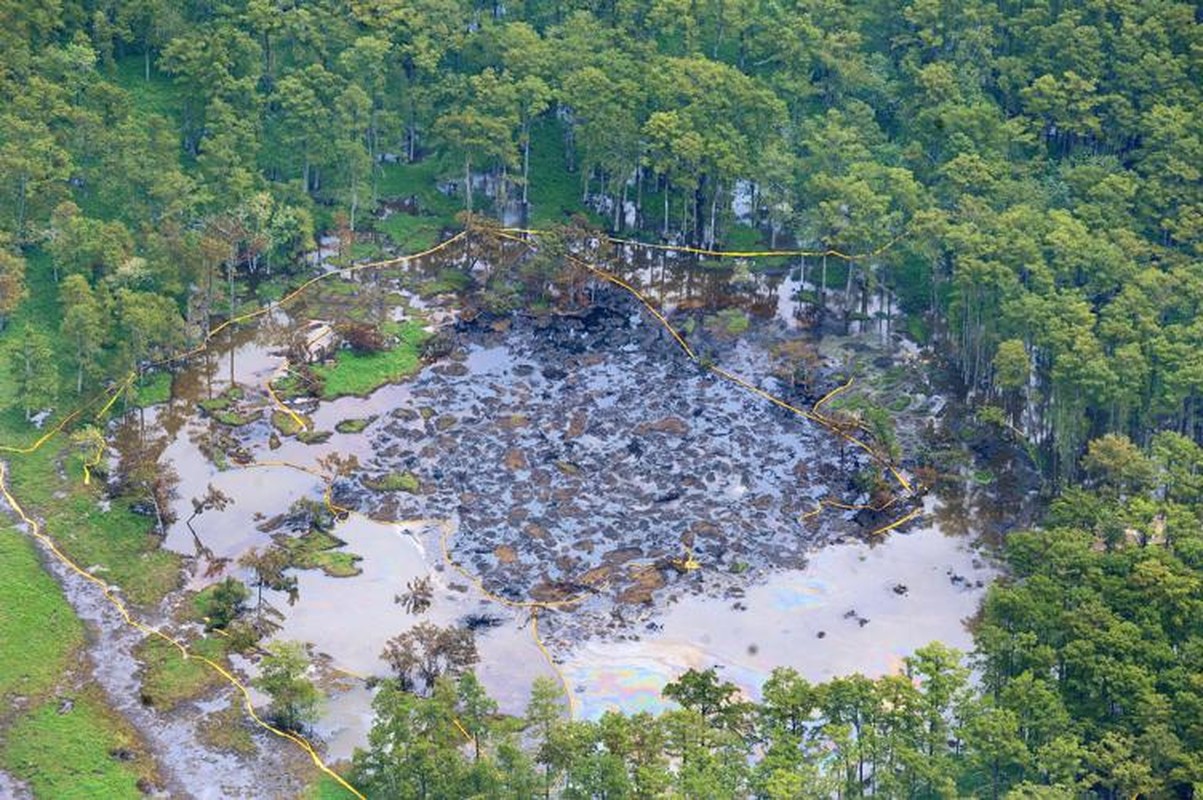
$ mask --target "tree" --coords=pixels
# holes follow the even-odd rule
[[[395,672],[402,687],[412,691],[422,691],[428,694],[434,690],[436,680],[443,675],[460,676],[479,660],[473,632],[468,628],[440,627],[428,622],[420,622],[408,631],[389,640],[381,656]]]
[[[228,577],[212,587],[206,597],[203,609],[206,629],[224,629],[245,611],[245,604],[250,594],[246,586],[235,578]]]
[[[717,672],[713,667],[700,671],[689,669],[678,678],[668,683],[662,691],[663,696],[678,703],[684,708],[696,712],[710,723],[722,726],[732,726],[739,722],[747,705],[738,700],[739,690],[734,683],[718,680]]]
[[[251,683],[270,697],[268,713],[271,720],[285,730],[300,731],[306,726],[316,720],[320,696],[316,687],[306,676],[309,664],[305,646],[296,642],[277,642],[272,645],[270,653],[262,658],[259,674]]]
[[[417,800],[442,797],[464,797],[472,795],[467,781],[469,769],[460,749],[465,740],[457,727],[455,714],[456,688],[443,678],[429,698],[418,697],[387,681],[372,701],[375,718],[368,739],[369,749],[355,751],[353,768],[356,784],[371,796]]]
[[[210,483],[204,495],[191,498],[192,512],[185,520],[186,525],[193,536],[198,558],[203,555],[213,563],[214,560],[212,551],[204,545],[192,523],[194,519],[211,510],[221,511],[234,502],[233,498],[221,491]]]
[[[0,333],[2,333],[9,317],[13,313],[28,294],[25,278],[26,265],[24,258],[17,254],[10,252],[5,246],[4,238],[0,238]]]
[[[0,139],[0,192],[6,201],[0,204],[0,226],[11,232],[18,243],[24,243],[29,237],[28,224],[32,216],[40,217],[66,194],[65,187],[71,166],[71,157],[47,127],[45,116],[29,106],[42,87],[35,84],[27,93],[30,97],[5,104],[5,111],[0,113],[0,129],[5,133]],[[53,97],[58,93],[51,91],[42,97]]]
[[[261,551],[253,547],[239,559],[239,565],[250,569],[254,576],[253,586],[257,588],[257,600],[256,607],[261,622],[263,613],[263,589],[268,588],[277,591],[287,592],[290,605],[298,598],[298,586],[296,576],[284,574],[291,565],[288,555],[282,548],[270,547]]]
[[[456,705],[456,713],[460,722],[472,737],[474,761],[480,762],[482,741],[487,737],[492,719],[498,710],[498,704],[487,693],[473,672],[469,671],[462,673],[456,683],[457,700]]]
[[[465,209],[472,212],[472,165],[497,164],[503,168],[516,162],[512,132],[517,125],[518,115],[513,85],[492,69],[487,69],[469,79],[470,98],[456,110],[443,115],[435,122],[435,131],[441,141],[463,161]]]
[[[558,774],[555,764],[555,755],[554,735],[564,723],[567,709],[565,705],[564,689],[558,682],[550,678],[540,677],[533,680],[530,698],[525,713],[526,729],[533,737],[536,750],[535,761],[543,765],[543,792],[545,798],[550,798],[552,786]]]
[[[85,378],[97,377],[106,334],[101,306],[87,279],[78,273],[66,276],[60,285],[59,292],[63,315],[60,332],[71,345],[76,368],[76,394],[82,394]]]
[[[47,409],[54,401],[58,392],[58,376],[53,346],[48,335],[27,323],[21,330],[18,341],[9,356],[9,371],[16,389],[15,399],[23,408],[26,419],[31,419],[35,410]]]
[[[1122,496],[1143,491],[1152,485],[1154,477],[1154,464],[1124,435],[1108,434],[1090,442],[1082,463],[1088,474],[1106,487],[1117,492]]]

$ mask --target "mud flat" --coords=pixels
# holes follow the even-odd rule
[[[583,317],[542,322],[518,319],[499,332],[477,327],[461,332],[460,349],[449,361],[432,366],[413,380],[401,406],[376,409],[383,421],[369,429],[372,445],[359,485],[341,485],[338,498],[382,519],[456,515],[460,525],[450,544],[451,558],[506,600],[605,599],[600,613],[556,614],[553,625],[595,627],[613,605],[646,605],[675,578],[668,562],[690,554],[709,571],[735,573],[759,567],[798,568],[815,544],[860,531],[855,512],[827,512],[811,523],[801,521],[825,499],[861,503],[849,475],[868,466],[868,459],[819,426],[709,373],[684,357],[660,328],[649,325],[631,304],[597,308]],[[768,372],[763,356],[750,343],[728,343],[721,362],[752,375]],[[373,491],[376,475],[409,474],[418,482],[414,491]],[[564,636],[587,635],[583,628]]]

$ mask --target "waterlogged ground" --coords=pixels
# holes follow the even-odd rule
[[[903,655],[933,639],[966,646],[965,618],[972,614],[993,571],[961,538],[941,533],[977,529],[968,500],[936,514],[871,546],[859,542],[865,531],[892,521],[888,514],[831,510],[811,515],[822,499],[866,503],[850,478],[871,463],[827,431],[699,368],[637,304],[614,290],[601,292],[594,307],[571,316],[483,319],[459,324],[451,301],[424,302],[402,288],[372,286],[373,303],[387,297],[393,321],[420,314],[451,338],[447,354],[409,380],[360,397],[297,405],[320,437],[308,443],[271,425],[272,406],[262,387],[285,366],[279,345],[291,321],[276,313],[262,327],[231,338],[176,378],[173,402],[148,416],[145,427],[163,437],[162,464],[179,472],[174,524],[165,544],[193,558],[192,589],[214,580],[208,570],[224,558],[235,575],[239,556],[272,543],[273,520],[299,500],[322,500],[332,456],[357,463],[333,484],[332,501],[355,511],[332,528],[359,574],[337,578],[314,569],[299,571],[297,600],[267,592],[267,600],[282,613],[279,638],[311,642],[329,698],[316,730],[333,759],[346,757],[367,738],[371,695],[362,678],[387,673],[379,654],[386,641],[421,621],[478,626],[479,674],[506,712],[521,712],[534,677],[562,676],[581,715],[659,707],[658,688],[686,668],[717,665],[752,695],[773,666],[793,666],[814,680],[854,671],[876,674],[895,669]],[[831,339],[806,398],[781,382],[781,342],[809,343],[796,297],[801,275],[759,278],[733,295],[728,274],[691,274],[664,261],[643,268],[643,280],[685,326],[700,306],[689,341],[707,358],[801,404],[842,381],[853,358],[868,358],[911,381],[900,405],[904,439],[923,427],[928,400],[909,351],[891,345],[882,325],[858,339]],[[196,411],[196,401],[220,395],[232,379],[243,388],[237,426]],[[706,314],[734,297],[739,311],[763,318],[736,337]],[[433,582],[432,606],[416,617],[396,601],[409,582],[425,577]],[[192,502],[212,484],[235,501],[185,524]],[[534,640],[530,613],[503,601],[571,601],[570,605],[540,612],[538,629],[554,667]],[[672,562],[689,556],[702,568],[681,572]],[[330,310],[311,303],[304,313],[329,318]]]
[[[659,694],[663,686],[686,670],[718,667],[721,677],[738,685],[749,697],[758,698],[760,688],[775,667],[792,667],[813,683],[853,673],[876,676],[898,671],[905,657],[934,639],[965,650],[971,646],[971,635],[961,623],[974,615],[995,569],[962,538],[946,536],[933,524],[893,535],[879,544],[842,543],[815,551],[805,568],[757,575],[746,587],[728,589],[723,597],[674,593],[668,597],[663,611],[641,627],[615,636],[590,640],[571,650],[562,670],[572,685],[579,715],[593,719],[610,709],[658,711],[668,707]]]

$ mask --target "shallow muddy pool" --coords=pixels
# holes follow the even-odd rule
[[[505,713],[522,714],[533,679],[555,675],[535,643],[527,614],[496,605],[443,568],[436,555],[441,528],[438,522],[380,523],[355,514],[336,526],[332,533],[347,542],[347,549],[363,557],[360,574],[351,578],[334,578],[313,570],[297,572],[299,597],[291,607],[284,595],[270,592],[272,603],[286,614],[276,639],[310,642],[315,650],[328,656],[334,672],[357,678],[389,674],[388,665],[379,657],[387,641],[425,620],[443,626],[461,624],[465,619],[487,617],[491,624],[477,631],[476,642],[480,660],[475,673]],[[318,729],[334,758],[350,757],[353,747],[364,745],[371,720],[371,693],[359,681],[349,681],[326,702]],[[396,600],[410,580],[430,575],[434,589],[431,607],[422,614],[409,614]]]
[[[668,601],[663,612],[624,636],[590,641],[571,650],[562,668],[573,688],[579,715],[595,719],[606,710],[655,711],[668,707],[659,690],[687,669],[719,668],[720,677],[736,684],[750,697],[759,698],[759,689],[774,667],[792,667],[814,683],[854,672],[876,677],[896,671],[912,651],[935,639],[964,650],[973,644],[964,623],[975,614],[987,586],[997,571],[961,537],[948,537],[932,525],[893,535],[876,544],[836,544],[815,552],[804,569],[769,573],[763,581],[723,599],[691,595]]]

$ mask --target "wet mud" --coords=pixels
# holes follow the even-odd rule
[[[370,428],[371,454],[363,461],[363,479],[338,484],[335,499],[382,519],[455,515],[459,525],[449,548],[454,559],[504,599],[555,601],[584,594],[621,604],[646,604],[673,579],[672,560],[690,554],[708,570],[800,566],[814,544],[861,530],[853,512],[827,512],[812,525],[800,521],[825,498],[856,501],[848,475],[869,465],[868,459],[819,426],[712,375],[685,358],[661,328],[647,322],[633,304],[613,295],[581,317],[516,318],[492,327],[482,324],[461,327],[454,356],[417,376],[392,408],[372,408],[382,419]],[[751,374],[769,372],[763,358],[748,341],[723,343],[722,364]],[[409,473],[418,478],[419,491],[372,491],[371,475]],[[783,392],[770,378],[768,389]]]

